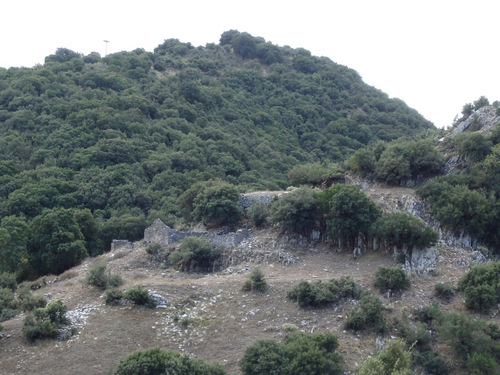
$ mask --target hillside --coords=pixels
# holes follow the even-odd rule
[[[239,370],[237,364],[247,346],[257,339],[268,338],[281,339],[286,332],[285,323],[295,324],[302,332],[329,331],[339,334],[340,352],[344,357],[346,370],[352,373],[362,361],[374,353],[381,340],[390,340],[369,333],[357,334],[344,330],[346,314],[357,302],[353,301],[336,304],[324,309],[302,309],[286,297],[287,291],[301,279],[314,281],[349,275],[361,286],[382,297],[390,319],[426,306],[436,298],[433,287],[438,281],[454,284],[473,262],[470,251],[459,247],[438,246],[439,260],[433,265],[438,272],[432,274],[413,274],[411,288],[403,294],[388,298],[373,287],[373,273],[379,265],[395,265],[394,259],[387,253],[371,252],[355,260],[350,253],[336,253],[324,246],[288,239],[271,230],[255,231],[239,248],[256,252],[289,252],[296,260],[296,264],[284,265],[277,261],[261,263],[246,262],[235,265],[215,274],[201,275],[180,273],[170,269],[164,269],[153,262],[140,242],[132,249],[123,249],[92,259],[58,277],[47,276],[48,284],[35,292],[52,300],[60,299],[82,318],[79,322],[77,335],[67,341],[42,341],[32,345],[24,343],[20,334],[23,315],[5,322],[5,331],[0,343],[4,355],[1,361],[4,373],[71,374],[78,373],[101,374],[115,366],[120,358],[134,350],[155,346],[187,353],[209,360],[216,360],[224,364],[229,373]],[[126,282],[123,288],[138,284],[155,291],[167,300],[167,308],[150,310],[129,305],[113,307],[104,305],[103,292],[91,287],[84,287],[81,283],[90,266],[104,262],[111,270],[123,276]],[[263,270],[271,289],[263,295],[240,291],[249,271],[258,264]],[[463,310],[462,296],[458,293],[451,302],[441,305],[442,311]],[[449,360],[447,346],[439,342],[440,349]],[[392,331],[389,336],[399,334]]]
[[[0,369],[5,374],[40,374],[111,373],[121,358],[135,350],[155,346],[222,363],[228,373],[239,373],[238,363],[249,345],[269,337],[285,343],[291,331],[336,333],[347,373],[352,373],[397,337],[414,356],[413,365],[420,373],[458,374],[474,370],[487,374],[497,371],[499,339],[500,263],[492,261],[500,255],[500,102],[491,103],[484,97],[466,106],[450,130],[439,130],[403,102],[365,84],[357,72],[302,49],[275,46],[258,37],[232,30],[221,35],[220,43],[198,48],[169,38],[150,53],[140,49],[101,57],[96,53],[85,56],[61,47],[39,67],[0,69]],[[119,289],[109,293],[83,283],[99,264],[106,264],[108,277]],[[154,309],[133,305],[126,295],[133,286],[141,286],[163,302]],[[74,334],[66,340],[38,339],[38,335],[57,336],[63,320],[52,308],[68,309]],[[261,267],[270,288],[263,294],[241,289],[256,267]],[[167,224],[175,242],[151,237]],[[485,264],[482,275],[462,281],[474,264]],[[382,269],[392,273],[385,286],[376,273]],[[306,302],[288,292],[300,284]],[[342,287],[330,279],[351,276]],[[115,292],[117,306],[104,303]]]
[[[307,50],[276,46],[248,34],[229,31],[222,35],[220,43],[197,47],[171,39],[165,40],[152,53],[139,49],[129,52],[121,52],[102,57],[95,53],[84,56],[63,47],[46,57],[45,64],[31,68],[0,68],[0,217],[22,215],[28,223],[44,210],[59,207],[90,210],[93,216],[107,226],[102,244],[88,251],[96,254],[108,249],[112,238],[127,236],[136,241],[146,226],[158,216],[172,226],[180,219],[175,199],[195,182],[213,179],[221,179],[238,186],[243,191],[286,188],[289,184],[287,172],[299,164],[342,162],[358,149],[378,140],[388,141],[403,136],[417,136],[435,127],[400,99],[391,99],[381,91],[365,84],[357,72],[323,57],[312,56]],[[117,227],[132,226],[121,232]]]

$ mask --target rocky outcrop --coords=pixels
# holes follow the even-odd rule
[[[452,138],[460,133],[471,132],[477,132],[487,136],[497,127],[500,125],[500,117],[497,112],[497,108],[493,106],[485,106],[476,111],[466,119],[460,122],[454,127],[450,131],[447,137]],[[440,140],[442,144],[439,147],[441,151],[446,157],[446,162],[441,171],[442,174],[447,175],[456,173],[462,170],[471,164],[471,162],[468,158],[458,154],[454,148],[447,145],[445,141],[447,138],[445,137]]]
[[[470,116],[466,119],[458,123],[456,127],[451,130],[450,136],[465,132],[471,132],[478,131],[484,133],[488,133],[497,126],[500,122],[500,117],[497,113],[497,109],[492,106],[485,106],[476,111]]]

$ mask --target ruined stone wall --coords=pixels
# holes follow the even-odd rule
[[[146,244],[155,243],[166,245],[177,243],[182,241],[185,237],[192,236],[206,238],[210,243],[213,246],[221,248],[228,248],[236,246],[250,235],[251,231],[246,229],[241,229],[235,232],[227,232],[223,231],[216,233],[185,231],[179,231],[172,229],[166,225],[159,219],[158,219],[153,222],[151,226],[145,229],[144,236],[144,241]]]

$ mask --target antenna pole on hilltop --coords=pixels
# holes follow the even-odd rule
[[[105,40],[104,40],[105,44],[105,56],[107,56],[107,49],[108,43],[111,41]]]

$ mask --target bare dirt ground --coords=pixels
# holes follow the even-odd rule
[[[375,352],[375,334],[354,334],[344,330],[346,313],[356,303],[352,301],[318,310],[301,309],[285,295],[299,280],[325,280],[351,274],[357,284],[383,298],[389,319],[401,315],[403,309],[409,313],[415,308],[427,305],[434,299],[434,285],[438,282],[448,282],[454,285],[467,268],[459,265],[457,260],[468,256],[466,250],[447,248],[438,249],[441,255],[438,276],[413,275],[411,288],[403,294],[389,299],[373,288],[373,274],[379,265],[395,265],[394,259],[386,253],[370,252],[355,260],[350,253],[337,253],[326,246],[287,246],[284,238],[271,231],[254,231],[251,240],[264,250],[271,238],[280,238],[284,241],[286,249],[298,259],[296,264],[285,266],[279,263],[259,264],[271,288],[263,295],[242,292],[241,288],[251,269],[257,265],[252,263],[238,264],[231,269],[208,275],[184,274],[152,264],[143,247],[107,254],[89,260],[65,273],[64,280],[50,283],[35,292],[50,296],[50,300],[61,299],[70,310],[87,306],[89,312],[86,322],[80,327],[77,335],[67,341],[47,340],[28,345],[21,337],[22,315],[4,323],[4,336],[0,341],[0,374],[103,374],[116,366],[120,359],[136,350],[155,347],[178,351],[211,361],[222,362],[230,374],[239,371],[238,362],[247,346],[256,340],[266,338],[281,339],[284,334],[283,323],[295,324],[302,332],[331,331],[339,335],[340,349],[348,373],[354,372],[358,364]],[[168,305],[166,309],[148,309],[131,306],[105,306],[103,291],[81,285],[86,272],[91,266],[105,261],[111,270],[122,275],[126,283],[123,288],[138,285],[151,289],[166,298]],[[457,294],[451,302],[442,306],[444,310],[463,309],[463,295]]]

